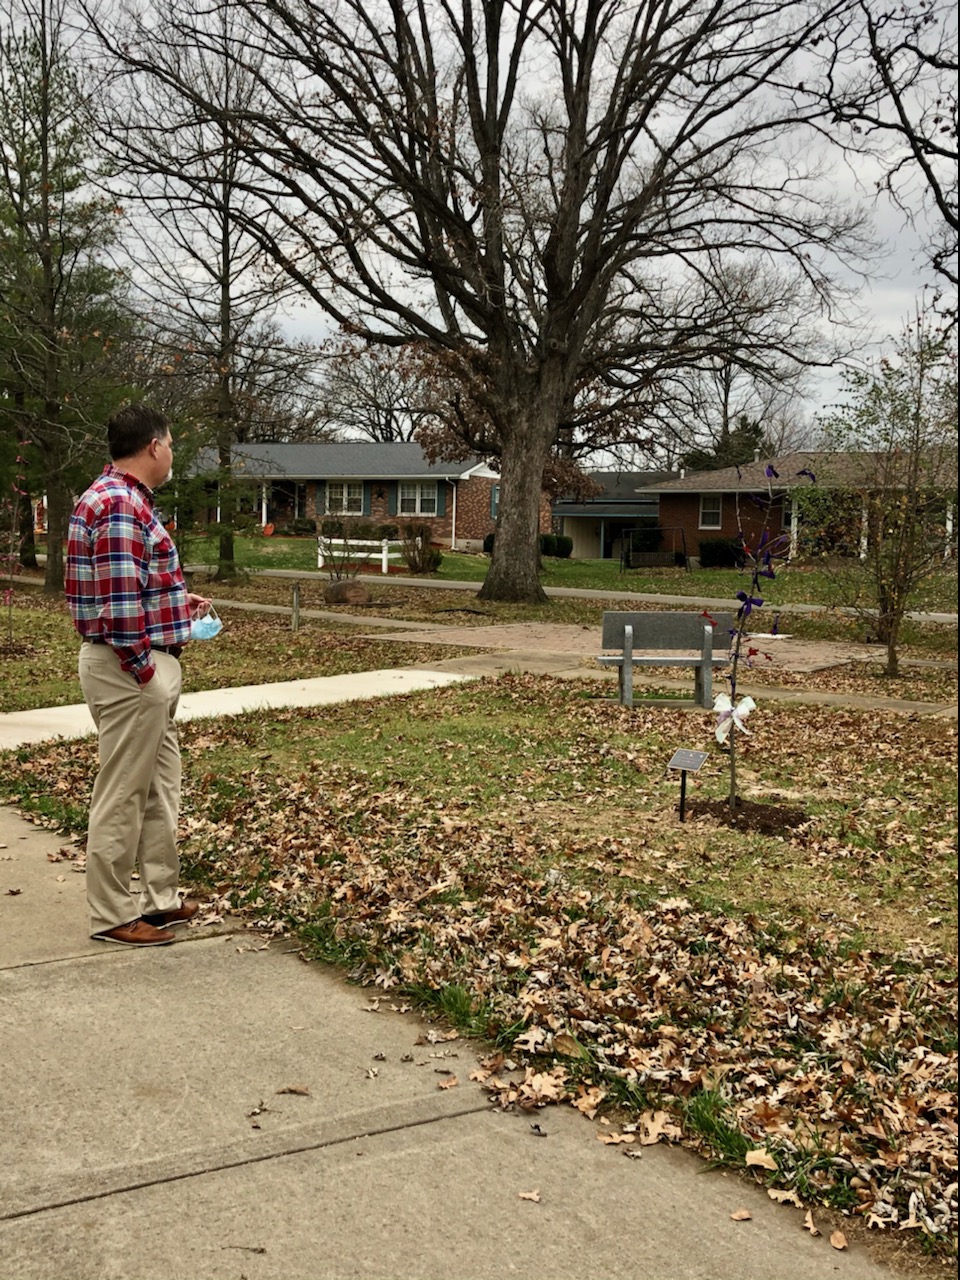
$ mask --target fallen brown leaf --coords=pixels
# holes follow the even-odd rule
[[[843,1232],[838,1229],[833,1232],[829,1238],[829,1242],[832,1247],[839,1251],[847,1249],[848,1245],[846,1238]]]
[[[768,1197],[778,1203],[785,1204],[792,1204],[798,1207],[803,1207],[802,1203],[795,1190],[787,1190],[772,1188],[767,1190]]]
[[[299,1096],[310,1096],[310,1088],[305,1085],[291,1085],[280,1088],[276,1092],[278,1095],[287,1094]]]
[[[531,1191],[518,1193],[521,1200],[530,1201],[539,1204],[541,1199],[539,1189],[536,1189]]]
[[[748,1167],[751,1166],[758,1167],[773,1171],[777,1170],[778,1166],[772,1155],[766,1150],[761,1148],[748,1151],[745,1158],[745,1162]]]
[[[804,1227],[812,1236],[817,1237],[821,1234],[814,1222],[812,1212],[808,1210],[804,1219]]]
[[[736,1221],[747,1221],[752,1220],[752,1214],[747,1208],[739,1208],[731,1213],[730,1216],[731,1220]]]

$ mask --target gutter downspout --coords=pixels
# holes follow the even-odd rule
[[[457,510],[457,491],[458,493],[457,480],[455,477],[445,477],[446,482],[450,484],[452,489],[452,507],[451,524],[450,547],[451,552],[456,552]]]

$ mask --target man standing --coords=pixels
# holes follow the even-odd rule
[[[118,411],[106,425],[111,464],[80,498],[70,522],[66,571],[67,600],[82,643],[79,660],[80,685],[99,734],[99,765],[89,812],[86,875],[91,937],[131,946],[163,945],[176,940],[171,927],[192,919],[199,907],[180,900],[177,843],[181,774],[179,743],[174,718],[181,689],[180,653],[190,636],[191,616],[209,610],[210,601],[187,592],[175,544],[157,514],[152,491],[171,477],[173,447],[168,419],[151,407],[136,403]],[[140,875],[139,897],[130,890],[131,876],[138,862]]]

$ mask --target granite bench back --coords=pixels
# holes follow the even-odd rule
[[[620,654],[602,655],[597,659],[601,664],[619,666],[620,704],[630,707],[633,701],[632,670],[634,666],[688,666],[695,669],[695,697],[697,705],[712,707],[712,667],[725,663],[735,622],[733,615],[728,613],[710,613],[709,618],[703,614],[672,612],[628,612],[616,611],[603,613],[602,646],[603,650],[620,650]],[[650,654],[651,650],[685,651],[684,656]]]

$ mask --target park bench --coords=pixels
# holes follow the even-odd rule
[[[735,625],[733,616],[727,613],[711,614],[709,618],[703,614],[663,612],[604,612],[602,623],[602,650],[617,650],[614,654],[605,653],[597,658],[600,665],[619,667],[620,704],[631,708],[633,704],[633,668],[637,666],[685,666],[695,668],[695,700],[698,706],[711,708],[713,703],[712,686],[712,668],[726,663],[731,634]],[[717,656],[713,656],[715,637],[717,641]]]

